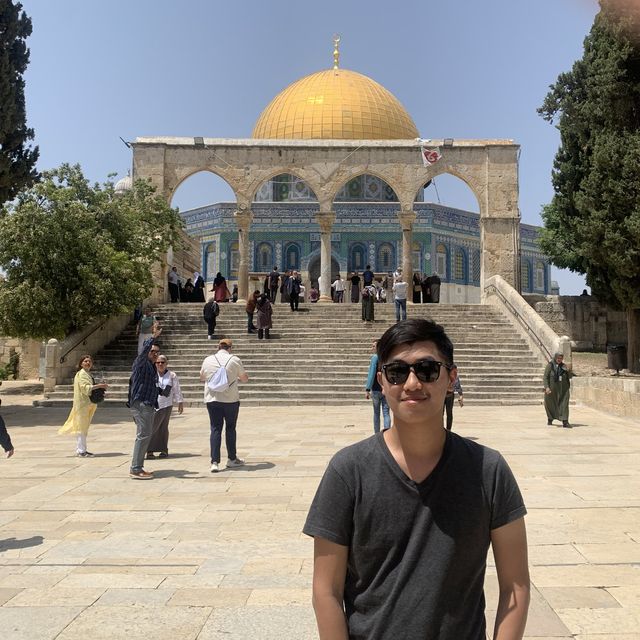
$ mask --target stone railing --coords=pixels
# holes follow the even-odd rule
[[[640,419],[640,377],[629,378],[613,376],[608,377],[602,376],[578,377],[572,379],[571,386],[571,399],[577,402],[588,406],[597,410],[628,418]]]
[[[105,320],[97,321],[60,341],[56,339],[49,339],[45,349],[45,360],[44,389],[45,393],[53,390],[56,384],[62,383],[65,379],[72,378],[75,374],[80,356],[87,354],[93,355],[120,334],[133,318],[130,313],[113,316]]]
[[[566,364],[571,364],[571,346],[570,339],[566,336],[559,337],[549,326],[532,308],[520,294],[500,276],[496,275],[486,281],[483,293],[483,302],[501,308],[514,323],[519,332],[545,363],[551,360],[556,352],[563,352]]]

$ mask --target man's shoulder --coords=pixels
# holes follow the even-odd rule
[[[449,432],[451,442],[454,461],[458,461],[465,465],[473,461],[484,471],[494,469],[503,462],[503,458],[499,451],[464,437],[454,432]]]
[[[363,440],[343,448],[334,454],[329,464],[336,471],[342,476],[351,474],[354,470],[362,468],[367,468],[372,456],[378,455],[380,451],[379,445],[377,441],[378,435],[374,435]]]

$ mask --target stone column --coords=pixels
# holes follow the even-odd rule
[[[320,295],[319,302],[332,302],[331,297],[331,252],[331,241],[332,229],[335,218],[335,214],[332,210],[325,212],[319,212],[317,215],[317,221],[320,227],[321,235],[321,270],[320,268],[321,282]]]
[[[246,303],[248,297],[249,287],[249,233],[253,215],[251,210],[237,210],[234,215],[238,229],[238,247],[239,255],[238,278],[238,303]]]
[[[408,302],[412,302],[412,295],[409,294],[412,290],[412,278],[413,274],[412,257],[412,230],[413,224],[416,218],[416,213],[413,211],[401,211],[398,215],[402,230],[402,251],[403,255],[402,259],[403,277],[404,281],[408,283],[409,287],[407,297]]]

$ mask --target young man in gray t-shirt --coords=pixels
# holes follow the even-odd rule
[[[338,452],[328,466],[310,510],[303,532],[314,537],[313,601],[321,640],[388,640],[400,638],[427,640],[486,640],[483,584],[489,545],[493,548],[500,593],[494,633],[494,640],[520,640],[524,633],[529,600],[529,585],[524,504],[511,470],[499,453],[443,429],[442,418],[445,395],[454,383],[453,346],[441,326],[425,319],[411,319],[392,326],[378,342],[379,381],[394,416],[393,428]]]

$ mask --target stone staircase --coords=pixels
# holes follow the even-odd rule
[[[272,339],[258,341],[256,334],[247,335],[244,305],[221,304],[216,337],[229,336],[234,342],[233,353],[241,357],[251,381],[241,385],[241,401],[243,405],[303,404],[308,405],[342,405],[366,402],[364,390],[373,339],[379,337],[395,320],[393,304],[376,304],[374,325],[366,325],[362,322],[360,304],[304,304],[299,312],[292,313],[288,305],[276,304],[274,311]],[[429,317],[443,325],[453,342],[466,402],[470,404],[497,405],[532,404],[541,402],[541,380],[544,362],[535,355],[501,311],[490,305],[408,305],[408,317]],[[202,405],[203,385],[198,379],[201,361],[215,349],[216,341],[208,341],[200,304],[167,304],[155,307],[154,312],[163,325],[163,333],[159,340],[162,352],[168,356],[170,368],[178,374],[187,406]],[[126,400],[131,365],[136,353],[135,327],[130,326],[114,341],[95,356],[95,372],[103,373],[110,386],[105,405],[123,405]],[[72,404],[72,378],[55,388],[41,404],[47,406]]]

